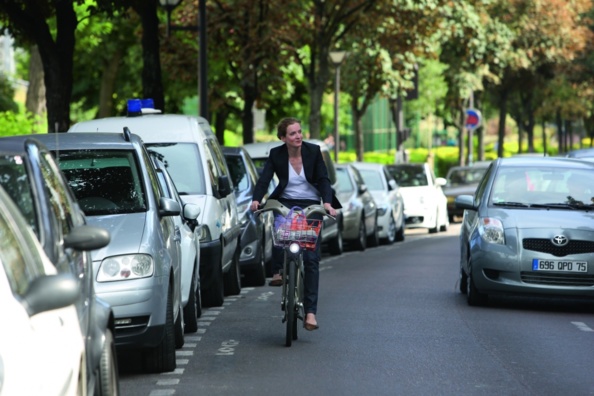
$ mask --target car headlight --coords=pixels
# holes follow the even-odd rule
[[[109,257],[103,260],[99,268],[97,279],[98,282],[105,282],[126,280],[143,278],[152,276],[154,272],[154,264],[151,256],[143,254],[134,254],[132,255],[126,255]]]
[[[478,231],[483,240],[489,243],[501,244],[505,244],[504,231],[502,223],[499,219],[495,218],[487,217],[483,217],[485,218],[480,218],[479,223]]]

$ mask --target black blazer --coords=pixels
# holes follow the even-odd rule
[[[330,203],[334,209],[338,209],[342,208],[332,188],[327,169],[322,156],[321,151],[319,146],[315,144],[306,142],[302,142],[301,152],[303,167],[307,181],[315,187],[324,203]],[[275,172],[279,180],[279,184],[270,196],[269,199],[279,199],[288,183],[289,173],[288,169],[289,165],[288,147],[284,144],[270,150],[270,153],[254,190],[253,199],[255,201],[261,202],[268,189],[269,184]]]

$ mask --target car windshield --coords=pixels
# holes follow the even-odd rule
[[[123,150],[81,150],[79,151],[60,151],[58,155],[59,165],[85,214],[89,216],[111,214],[121,214],[147,211],[147,207],[142,180],[133,151]]]
[[[393,166],[388,169],[400,187],[405,187],[428,186],[428,181],[424,167],[420,166]]]
[[[456,169],[452,169],[448,176],[448,186],[459,186],[471,184],[477,184],[486,172],[487,168],[460,168]]]
[[[342,168],[336,168],[336,172],[338,184],[338,192],[350,192],[354,191],[354,186],[350,178],[346,169]]]
[[[382,180],[382,174],[375,170],[359,169],[359,173],[360,173],[366,185],[370,191],[386,191],[386,188]]]
[[[490,201],[493,205],[499,206],[542,207],[592,208],[594,201],[594,177],[590,169],[577,169],[565,167],[523,167],[514,168],[501,168],[495,176]]]
[[[197,146],[192,143],[145,143],[151,153],[155,154],[165,165],[169,174],[173,180],[178,191],[179,195],[202,195],[206,194],[206,186],[202,164]],[[195,169],[196,171],[189,174],[187,169]]]
[[[0,157],[0,185],[2,185],[8,194],[17,205],[27,221],[37,235],[38,235],[37,219],[34,205],[32,192],[24,161],[22,157],[18,155],[6,155]]]

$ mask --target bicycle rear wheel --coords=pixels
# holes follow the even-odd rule
[[[297,308],[295,299],[296,273],[296,264],[292,258],[288,262],[288,277],[286,277],[287,286],[286,289],[286,303],[285,307],[286,319],[286,346],[290,347],[294,338],[294,333],[296,337],[296,325],[297,319],[295,314]]]

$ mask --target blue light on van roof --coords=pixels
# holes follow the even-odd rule
[[[129,99],[127,102],[127,112],[128,116],[132,116],[139,115],[141,114],[142,104],[140,99]]]
[[[141,99],[141,104],[143,109],[147,108],[154,109],[154,102],[152,98],[148,98],[144,99]]]

